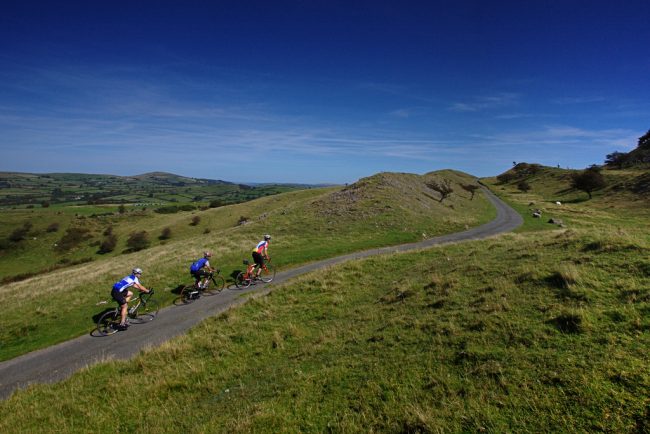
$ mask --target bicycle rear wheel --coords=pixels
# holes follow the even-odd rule
[[[237,288],[242,289],[248,288],[251,284],[251,280],[252,279],[244,277],[247,275],[243,272],[241,272],[236,276],[235,280],[235,284]]]
[[[276,271],[272,264],[267,263],[263,269],[259,277],[262,282],[269,283],[275,278]]]
[[[220,292],[224,289],[225,285],[225,279],[220,275],[214,275],[208,282],[207,287],[202,290],[205,295],[214,295]]]
[[[181,291],[180,295],[180,299],[181,303],[185,304],[189,304],[193,302],[197,299],[199,295],[198,291],[194,285],[189,285],[184,287]]]
[[[99,334],[103,336],[107,336],[115,333],[118,331],[117,327],[119,324],[121,319],[121,315],[118,310],[115,310],[104,313],[97,322],[97,330]]]
[[[157,300],[149,300],[145,303],[141,303],[135,311],[130,317],[131,318],[130,322],[134,324],[139,324],[151,321],[155,318],[158,313],[159,309],[159,305]]]

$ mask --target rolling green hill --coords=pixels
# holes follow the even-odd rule
[[[0,206],[42,206],[42,204],[72,204],[76,205],[95,204],[115,204],[126,203],[153,207],[171,204],[192,202],[206,204],[212,201],[218,201],[222,204],[237,203],[272,194],[310,187],[306,185],[292,184],[266,184],[255,186],[231,183],[226,181],[186,177],[162,172],[155,172],[132,176],[122,176],[91,174],[60,173],[40,174],[0,172]]]
[[[1,285],[0,292],[10,312],[0,319],[0,360],[87,332],[92,326],[91,318],[97,311],[96,302],[107,299],[110,286],[136,265],[146,270],[145,284],[164,290],[159,292],[164,303],[171,303],[175,295],[169,291],[188,281],[187,267],[205,248],[215,251],[215,261],[227,276],[239,268],[243,257],[248,257],[252,247],[265,232],[273,235],[273,253],[275,265],[288,267],[349,252],[414,241],[479,225],[492,219],[496,213],[480,193],[473,199],[459,185],[476,183],[476,178],[457,172],[446,171],[419,175],[385,173],[366,178],[350,186],[297,191],[270,196],[244,203],[199,211],[170,214],[131,211],[125,216],[83,215],[79,209],[68,218],[89,237],[65,252],[61,252],[56,240],[60,232],[48,233],[46,227],[52,221],[45,218],[34,219],[32,228],[39,236],[21,241],[24,251],[6,250],[0,265],[10,272],[26,267],[24,273],[67,258],[74,264],[63,269],[40,273],[33,272],[34,277]],[[151,247],[137,252],[125,252],[127,235],[143,231],[150,233]],[[118,248],[108,254],[98,256],[95,252],[108,227],[118,239]],[[456,191],[441,203],[439,194],[426,185],[433,181],[448,182]],[[38,322],[30,321],[35,302],[40,306]],[[171,238],[160,240],[159,236],[165,228],[170,228]],[[94,261],[75,264],[87,254],[93,255]],[[23,301],[28,295],[37,301],[30,303]],[[193,217],[200,217],[199,224],[193,224]],[[49,216],[62,218],[64,213]]]
[[[117,431],[182,432],[644,432],[650,431],[650,232],[650,209],[633,193],[607,189],[590,200],[577,200],[583,193],[566,191],[562,172],[542,167],[524,194],[514,184],[483,181],[520,210],[529,221],[522,231],[491,239],[431,248],[424,252],[384,255],[333,267],[325,274],[316,271],[275,289],[271,294],[204,322],[187,334],[141,354],[132,361],[100,363],[58,384],[33,386],[0,404],[0,430],[32,432],[56,426],[60,432],[99,431],[110,425]],[[230,207],[230,215],[249,214],[251,223],[183,243],[152,248],[143,260],[157,282],[175,280],[170,266],[205,242],[218,242],[218,257],[235,259],[239,250],[264,230],[274,234],[273,254],[287,265],[365,246],[416,239],[426,230],[432,235],[488,218],[479,195],[473,200],[456,194],[441,203],[425,180],[456,177],[454,188],[472,179],[450,172],[424,175],[380,174],[345,188],[284,194]],[[84,278],[107,286],[114,269],[129,265],[126,255],[108,260],[101,271],[81,265],[72,286],[84,287]],[[122,404],[108,399],[118,389],[135,402],[147,418],[116,418]],[[38,300],[51,300],[50,306],[38,306],[46,323],[58,291],[33,278],[27,286],[37,288]],[[4,300],[11,300],[25,289],[22,283],[0,287]],[[5,315],[3,328],[16,329],[16,320]],[[529,208],[542,209],[544,218],[532,220]],[[424,213],[432,221],[443,220],[445,225],[424,224]],[[564,220],[563,226],[547,222],[549,215]],[[93,297],[73,307],[82,311]],[[22,309],[18,304],[10,304],[7,312]],[[226,212],[227,207],[208,211],[215,214]]]

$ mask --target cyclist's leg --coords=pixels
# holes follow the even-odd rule
[[[253,252],[254,266],[253,271],[254,269],[253,277],[258,278],[261,273],[262,268],[264,264],[264,260],[262,256],[262,255],[257,252]]]
[[[120,326],[124,326],[126,322],[128,305],[128,301],[132,293],[127,290],[127,297],[123,297],[125,295],[118,291],[112,291],[111,294],[112,298],[117,302],[120,307],[120,311],[121,317],[120,322]]]
[[[201,288],[205,288],[207,283],[208,278],[208,274],[206,270],[204,269],[200,269],[197,273],[198,277],[197,284],[197,286]]]
[[[121,320],[120,325],[125,326],[126,324],[127,315],[128,311],[128,302],[130,302],[133,295],[133,293],[132,292],[127,290],[127,295],[125,298],[125,302],[121,307]]]

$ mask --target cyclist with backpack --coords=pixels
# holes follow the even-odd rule
[[[207,287],[207,285],[210,273],[212,273],[216,270],[209,264],[209,259],[213,254],[209,251],[204,251],[203,257],[192,263],[190,267],[190,273],[195,280],[195,286],[198,288],[203,288]]]
[[[123,278],[123,279],[113,285],[111,293],[112,298],[118,303],[121,309],[121,319],[117,329],[121,331],[126,330],[129,325],[126,323],[128,303],[133,295],[133,293],[127,289],[133,286],[143,293],[148,293],[151,291],[140,283],[139,279],[142,273],[141,269],[136,267],[132,270],[132,274]]]

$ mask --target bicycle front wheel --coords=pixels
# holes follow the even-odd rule
[[[242,289],[248,288],[251,284],[251,279],[246,277],[245,272],[241,272],[236,276],[235,280],[235,284],[237,288]]]
[[[118,330],[117,326],[119,325],[121,318],[121,313],[116,310],[104,313],[100,318],[97,323],[97,330],[100,335],[105,336],[111,335],[117,332]]]
[[[159,309],[159,303],[155,300],[149,300],[145,303],[141,303],[132,315],[131,319],[131,323],[139,324],[151,321],[155,318],[158,313]]]
[[[269,283],[275,278],[276,271],[272,264],[267,263],[263,269],[259,277],[262,282]]]
[[[220,292],[224,289],[225,285],[225,280],[223,276],[219,275],[214,275],[208,282],[208,286],[202,290],[205,295],[214,295]]]

